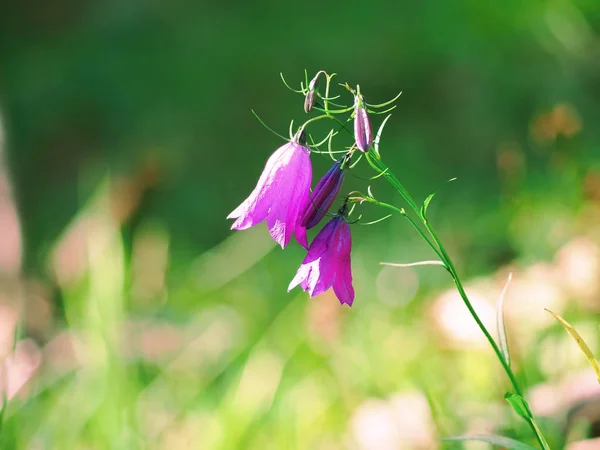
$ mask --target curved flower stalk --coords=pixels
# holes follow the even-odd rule
[[[309,229],[317,225],[327,212],[339,193],[345,176],[345,166],[350,159],[350,154],[348,154],[334,163],[331,169],[325,174],[317,184],[315,188],[310,195],[309,202],[303,214],[301,223],[304,228]]]
[[[350,254],[352,246],[350,228],[344,216],[340,215],[329,221],[312,242],[307,255],[303,261],[294,278],[289,284],[288,292],[299,284],[304,291],[309,292],[310,297],[320,294],[332,287],[341,304],[352,305],[354,298],[354,290],[352,285],[351,262]]]
[[[246,200],[226,217],[236,219],[231,228],[238,230],[244,230],[265,220],[274,240],[283,248],[289,243],[291,236],[295,234],[296,239],[303,247],[308,248],[306,233],[306,228],[300,224],[301,214],[304,210],[308,201],[312,176],[312,169],[309,150],[305,145],[304,131],[302,130],[293,139],[276,150],[268,160],[255,188]]]

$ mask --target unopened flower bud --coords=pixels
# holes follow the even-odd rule
[[[304,108],[305,113],[309,113],[312,109],[314,105],[315,90],[309,90],[305,97]]]
[[[345,172],[342,166],[348,159],[346,156],[335,163],[331,169],[323,176],[309,196],[309,201],[302,217],[301,222],[302,226],[309,229],[317,225],[324,216],[333,203],[339,192],[343,182]]]
[[[315,103],[315,91],[318,84],[318,79],[322,71],[319,71],[315,76],[309,83],[307,93],[305,97],[304,108],[305,112],[308,113],[311,111]]]
[[[370,120],[365,106],[363,97],[358,92],[355,98],[354,136],[357,148],[363,152],[367,152],[371,148],[373,141],[373,137]]]

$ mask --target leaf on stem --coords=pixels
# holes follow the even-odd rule
[[[504,315],[503,310],[505,294],[512,279],[512,273],[510,273],[506,282],[501,292],[497,302],[496,321],[498,338],[500,350],[506,362],[510,366],[510,360],[508,344],[506,333],[506,330],[504,322]]]
[[[444,441],[469,441],[469,440],[485,442],[494,445],[506,448],[512,450],[538,450],[534,447],[520,441],[515,440],[511,438],[506,437],[497,435],[465,435],[461,436],[447,438],[441,439]]]
[[[505,399],[511,406],[516,413],[523,418],[528,421],[532,420],[533,416],[530,409],[528,404],[525,399],[521,396],[517,394],[507,392],[505,395]]]
[[[402,92],[402,90],[399,94],[392,99],[386,102],[379,104],[366,104],[369,106],[374,108],[378,108],[386,106],[392,103],[398,99],[401,96]]]
[[[375,199],[375,198],[371,190],[371,186],[369,185],[367,189],[367,192],[370,198]]]
[[[359,225],[365,226],[368,225],[373,225],[383,221],[393,216],[391,215],[393,214],[389,214],[387,215],[382,217],[376,220],[368,222],[363,223],[359,223]],[[355,205],[354,203],[353,208]]]
[[[379,155],[379,144],[383,130],[387,122],[391,116],[391,114],[389,114],[383,121],[380,126],[376,134],[373,145],[373,148],[376,154]]]
[[[435,192],[428,195],[428,196],[423,203],[423,204],[420,211],[422,218],[425,219],[426,218],[427,210],[431,201],[437,193],[439,191],[435,191]],[[446,182],[449,183],[454,181],[458,178],[455,177],[450,179]]]
[[[254,110],[251,110],[252,113],[261,124],[268,130],[277,136],[284,140],[289,140],[289,139],[281,135],[268,126],[258,115]]]
[[[288,84],[283,75],[284,74],[280,72],[280,76],[285,86],[290,90],[296,93],[304,93],[304,89],[300,90],[296,90],[294,89]],[[301,85],[302,87],[302,84]]]
[[[421,208],[421,215],[424,219],[426,216],[427,210],[430,203],[434,196],[436,195],[437,191],[433,193],[428,195],[428,196],[423,203],[422,207]]]
[[[590,349],[583,339],[570,323],[569,323],[559,315],[547,309],[546,309],[563,327],[576,342],[579,347],[586,357],[591,366],[595,373],[599,382],[600,382],[600,366],[598,362]]]

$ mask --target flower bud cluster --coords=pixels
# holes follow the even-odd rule
[[[355,91],[346,84],[346,88],[353,96],[353,105],[336,110],[331,110],[331,100],[328,96],[332,76],[320,70],[300,92],[304,95],[304,110],[307,114],[316,109],[325,114],[308,120],[290,140],[276,150],[268,160],[254,190],[227,218],[235,219],[231,229],[243,230],[265,221],[272,237],[283,249],[287,246],[292,236],[307,250],[307,254],[287,290],[299,285],[312,296],[320,294],[331,288],[342,304],[352,305],[354,298],[350,258],[352,242],[348,220],[348,195],[337,213],[332,215],[328,212],[339,194],[354,153],[358,150],[358,154],[368,154],[373,145],[373,136],[368,107],[358,85]],[[318,152],[307,147],[305,128],[313,121],[325,118],[344,123],[334,116],[347,113],[354,122],[354,142],[323,176],[311,191],[312,174],[311,153]],[[327,214],[332,217],[308,245],[307,230],[317,226]],[[326,78],[325,96],[321,96],[318,89],[320,77]],[[330,152],[320,152],[333,154],[331,148],[332,137],[340,132],[332,130],[328,136]],[[323,143],[312,145],[317,148]]]

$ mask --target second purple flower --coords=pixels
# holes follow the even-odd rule
[[[352,246],[350,228],[343,215],[334,218],[322,229],[311,244],[308,253],[294,278],[289,285],[288,291],[300,284],[303,290],[308,291],[311,297],[322,293],[332,287],[336,296],[342,304],[352,305],[354,298],[354,290],[352,284],[351,263],[350,254]]]

